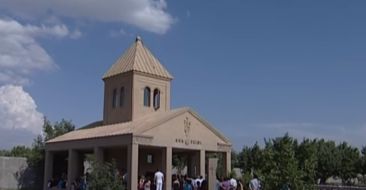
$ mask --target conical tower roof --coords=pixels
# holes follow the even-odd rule
[[[143,43],[140,37],[138,36],[133,44],[129,48],[110,68],[104,75],[103,78],[104,79],[123,73],[131,71],[135,71],[156,76],[172,80],[172,76],[159,61],[150,51]]]

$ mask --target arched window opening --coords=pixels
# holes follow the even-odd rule
[[[122,87],[120,89],[120,95],[119,106],[122,107],[123,107],[124,103],[125,95],[125,89],[126,88]]]
[[[113,92],[112,102],[112,106],[114,109],[117,105],[117,89],[114,89]]]
[[[150,107],[150,103],[151,99],[150,101],[150,95],[151,91],[149,87],[145,87],[144,92],[144,106],[149,107]]]
[[[153,93],[153,98],[154,96],[153,102],[154,100],[153,105],[155,110],[159,109],[160,107],[160,91],[157,89],[155,89]]]

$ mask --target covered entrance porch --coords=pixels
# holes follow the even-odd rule
[[[139,120],[123,123],[112,124],[88,129],[77,130],[55,138],[46,143],[46,151],[45,174],[44,189],[47,190],[47,181],[53,177],[63,175],[68,184],[71,184],[74,180],[83,175],[88,171],[85,162],[86,155],[94,155],[96,160],[100,162],[110,162],[115,159],[117,169],[122,176],[126,176],[126,185],[128,190],[136,190],[139,177],[143,176],[150,179],[153,183],[153,176],[157,169],[162,171],[165,177],[164,184],[164,190],[170,190],[172,186],[172,174],[179,174],[177,169],[179,158],[183,158],[184,162],[180,164],[180,175],[183,170],[190,177],[195,178],[199,176],[206,178],[208,173],[207,160],[214,153],[215,155],[220,154],[223,160],[221,163],[224,175],[229,173],[231,168],[231,144],[227,139],[187,107],[167,112],[155,113],[146,118]]]
[[[186,175],[192,178],[200,177],[207,178],[208,168],[207,161],[212,153],[221,154],[225,157],[225,165],[226,173],[230,171],[230,157],[231,153],[223,151],[219,152],[214,152],[209,150],[187,149],[176,147],[159,147],[135,143],[129,145],[88,147],[80,148],[75,147],[67,150],[48,150],[46,158],[45,179],[62,179],[71,184],[80,177],[84,176],[89,172],[88,168],[90,167],[86,159],[88,155],[93,155],[98,162],[110,162],[114,161],[121,176],[128,176],[126,180],[127,189],[135,190],[138,185],[138,179],[143,176],[147,180],[151,180],[153,185],[154,173],[158,170],[162,171],[165,177],[164,184],[164,189],[170,190],[172,186],[172,175]],[[70,185],[67,186],[69,190]]]

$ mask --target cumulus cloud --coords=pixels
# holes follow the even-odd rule
[[[25,130],[30,132],[34,134],[40,134],[42,129],[43,121],[43,114],[37,111],[37,106],[35,102],[31,96],[26,92],[25,92],[21,86],[11,85],[5,85],[0,87],[0,122],[1,120],[0,129],[3,130],[11,130],[9,129],[18,130]]]
[[[74,31],[70,34],[70,38],[75,39],[77,39],[81,37],[82,35],[81,31],[80,30],[76,30]]]
[[[31,25],[24,25],[14,20],[0,19],[0,84],[25,84],[29,82],[29,77],[33,72],[50,70],[57,67],[53,60],[42,46],[35,40],[40,37],[50,37],[63,38],[65,37],[76,38],[81,36],[80,31],[71,32],[66,25],[59,25],[47,26],[43,25],[39,26]]]
[[[112,30],[109,32],[109,36],[113,38],[120,37],[120,36],[124,36],[129,35],[127,36],[132,36],[132,34],[127,32],[122,28],[118,30]]]
[[[34,0],[30,1],[18,0],[4,0],[2,2],[1,9],[11,14],[27,19],[35,19],[55,16],[60,17],[65,17],[95,21],[108,22],[121,22],[133,25],[144,30],[161,34],[164,34],[171,26],[174,22],[174,18],[166,11],[167,7],[165,0],[106,0],[102,1],[98,0],[75,0],[71,1],[59,0],[55,0],[51,1],[47,0]]]

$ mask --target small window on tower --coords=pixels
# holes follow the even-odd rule
[[[153,95],[154,99],[153,105],[155,110],[159,109],[160,107],[160,92],[157,88],[156,90],[155,88],[154,93]]]
[[[125,95],[125,89],[126,88],[122,87],[120,89],[120,95],[119,106],[122,107],[123,107],[124,103]]]
[[[149,87],[145,87],[144,92],[144,98],[143,96],[144,100],[144,106],[149,107],[150,107],[150,103],[151,99],[150,101],[150,95],[151,91]]]
[[[114,89],[113,91],[112,106],[114,109],[117,105],[117,89]]]

